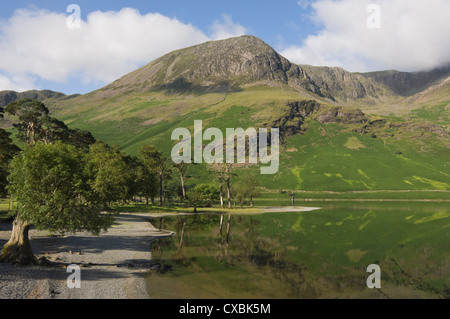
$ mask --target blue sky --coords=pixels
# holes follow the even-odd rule
[[[221,18],[222,14],[228,14],[245,26],[249,28],[252,33],[275,45],[279,42],[279,37],[283,36],[289,42],[301,40],[301,38],[313,32],[317,27],[310,23],[309,15],[311,11],[310,5],[305,8],[298,4],[298,0],[282,0],[278,1],[268,0],[229,0],[225,1],[209,0],[141,0],[121,1],[115,0],[111,1],[97,0],[73,0],[69,1],[53,0],[41,1],[19,0],[1,4],[0,18],[9,18],[17,8],[24,8],[32,6],[57,12],[65,13],[68,5],[74,3],[80,6],[83,20],[91,11],[118,11],[124,7],[136,8],[143,14],[153,12],[158,12],[169,17],[175,17],[183,22],[192,24],[203,30],[207,31],[208,27],[216,20]]]
[[[210,40],[216,40],[244,34],[252,34],[262,39],[294,63],[303,64],[337,66],[356,72],[392,69],[411,71],[433,68],[450,62],[450,25],[448,17],[450,10],[450,1],[442,0],[234,0],[221,1],[205,0],[129,1],[57,0],[17,0],[0,3],[0,90],[49,89],[66,93],[85,93],[101,87],[170,51]],[[80,7],[82,23],[80,29],[68,29],[66,21],[71,14],[65,11],[72,2]],[[378,11],[370,11],[369,5],[375,5]]]

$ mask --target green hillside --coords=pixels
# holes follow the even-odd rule
[[[450,133],[449,129],[450,69],[410,74],[394,71],[377,72],[364,74],[351,73],[339,68],[316,67],[293,64],[256,37],[243,37],[211,42],[170,53],[96,91],[83,95],[69,97],[47,91],[43,94],[34,93],[36,99],[46,101],[53,115],[72,127],[91,131],[96,138],[118,146],[123,151],[136,156],[141,145],[153,144],[168,156],[175,142],[170,140],[174,128],[185,127],[193,131],[194,120],[203,120],[203,128],[217,127],[225,132],[226,128],[279,127],[281,132],[280,170],[276,175],[259,175],[262,187],[274,190],[286,189],[310,191],[401,190],[429,190],[450,191]],[[197,176],[197,181],[211,180],[203,164],[190,168],[189,174]],[[14,93],[0,93],[0,102],[14,100]],[[9,127],[7,120],[2,126]]]

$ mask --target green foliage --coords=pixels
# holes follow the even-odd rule
[[[48,108],[41,102],[35,100],[25,99],[20,99],[9,104],[5,109],[7,113],[13,116],[17,116],[19,123],[13,125],[18,129],[20,138],[26,142],[27,144],[36,143],[37,139],[39,133],[41,128],[41,124],[40,122],[42,118],[46,118],[49,114]]]
[[[205,206],[209,207],[213,205],[219,198],[219,193],[216,187],[206,184],[200,184],[188,190],[187,193],[188,202],[195,207],[205,207]]]
[[[16,154],[21,150],[12,143],[10,136],[11,134],[0,128],[0,197],[4,197],[6,194],[7,178],[9,171],[9,166],[8,168],[9,163],[15,154]]]
[[[10,184],[8,190],[17,203],[18,218],[34,225],[39,229],[62,232],[66,231],[73,232],[84,230],[97,234],[102,230],[106,230],[112,223],[111,215],[103,212],[108,208],[107,204],[111,201],[121,199],[112,197],[118,195],[117,191],[122,188],[116,184],[114,173],[117,172],[117,168],[112,168],[113,164],[123,167],[112,152],[108,152],[105,148],[98,147],[93,149],[93,154],[85,154],[73,146],[58,142],[50,146],[39,142],[34,146],[29,146],[14,158],[11,163],[11,173],[9,177]],[[113,190],[106,190],[98,185],[98,181],[106,182]],[[107,181],[108,177],[112,178],[112,181]],[[108,154],[99,154],[104,151]]]
[[[148,173],[148,174],[152,174],[157,177],[159,181],[159,185],[160,205],[162,205],[164,200],[164,190],[166,185],[167,187],[167,182],[172,179],[172,165],[168,158],[164,157],[163,153],[158,150],[152,145],[144,145],[140,150],[141,159],[144,166]],[[147,176],[150,177],[150,175]]]
[[[17,130],[17,137],[27,144],[34,144],[41,141],[48,145],[57,141],[62,141],[66,143],[74,145],[87,151],[90,145],[92,145],[96,140],[89,131],[85,131],[78,129],[69,129],[64,122],[53,117],[49,116],[49,110],[42,102],[26,99],[22,99],[11,103],[7,106],[5,110],[11,117],[16,118],[16,123],[12,124]]]
[[[157,179],[155,174],[149,171],[142,161],[138,158],[133,156],[129,156],[125,155],[124,159],[129,173],[127,185],[128,185],[128,194],[127,199],[131,199],[135,196],[141,196],[145,197],[148,205],[149,198],[152,198],[157,195],[158,191],[158,184]]]
[[[124,155],[122,154],[116,149],[109,147],[106,143],[100,142],[91,145],[89,153],[86,156],[86,173],[89,178],[88,183],[100,201],[106,203],[112,203],[116,201],[125,201],[129,193],[129,181],[132,177],[129,168],[124,159]]]

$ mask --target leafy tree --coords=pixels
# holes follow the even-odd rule
[[[92,181],[96,181],[104,176],[102,169],[91,169],[92,163],[96,161],[98,156],[90,157],[73,146],[58,142],[46,145],[42,141],[33,146],[28,146],[12,160],[8,190],[17,203],[17,215],[14,221],[10,239],[4,246],[0,254],[0,260],[4,262],[27,264],[34,264],[38,262],[32,252],[28,238],[28,231],[32,225],[39,229],[62,232],[75,232],[85,230],[94,234],[99,234],[101,230],[106,230],[112,223],[113,219],[111,214],[105,213],[109,209],[108,204],[117,193],[108,192],[108,197],[103,194]],[[111,163],[105,162],[108,168]]]
[[[117,150],[109,146],[103,142],[97,142],[91,146],[89,152],[86,156],[86,167],[85,169],[89,178],[88,183],[97,196],[102,202],[110,204],[117,201],[126,201],[129,191],[129,179],[131,178],[130,171],[124,159],[124,155]]]
[[[142,160],[148,171],[155,174],[159,180],[159,189],[160,205],[164,204],[163,203],[164,193],[164,181],[168,180],[172,178],[172,167],[170,166],[170,162],[167,157],[164,157],[162,152],[158,151],[153,145],[145,145],[140,149],[140,153]]]
[[[234,196],[234,198],[238,204],[242,207],[247,199],[249,199],[249,204],[252,208],[254,206],[253,199],[258,196],[259,196],[260,192],[259,187],[259,183],[257,177],[257,173],[254,171],[245,171],[233,185],[232,189]]]
[[[65,143],[71,144],[88,152],[89,146],[97,142],[90,132],[78,129],[69,129],[64,122],[53,117],[49,116],[49,111],[43,103],[38,101],[26,99],[22,99],[11,103],[6,107],[5,111],[9,114],[18,118],[18,123],[13,124],[18,131],[18,137],[28,144],[34,144],[41,140],[46,144],[51,144],[57,141],[61,141]]]
[[[0,197],[6,196],[7,175],[8,177],[9,170],[8,166],[14,155],[18,153],[20,150],[12,141],[10,137],[11,134],[4,130],[0,128]],[[3,118],[3,108],[0,107],[0,118]]]
[[[10,138],[10,133],[9,133],[2,129],[0,129],[0,197],[4,197],[6,195],[7,177],[9,173],[9,163],[12,159],[14,155],[18,153],[20,150],[12,141]]]
[[[96,140],[92,134],[88,131],[77,129],[68,129],[67,143],[75,146],[86,151],[88,151],[91,145],[97,142],[96,141]]]
[[[40,119],[38,123],[39,125],[37,129],[37,133],[35,139],[36,141],[40,140],[47,144],[55,143],[57,141],[68,141],[69,135],[69,130],[63,121],[58,120],[50,116],[45,116]]]
[[[25,99],[22,99],[12,102],[6,106],[5,111],[9,114],[13,116],[17,116],[19,123],[13,125],[18,129],[19,133],[18,136],[28,144],[35,144],[38,139],[38,135],[41,129],[40,120],[48,116],[49,112],[48,108],[41,102],[35,100]]]
[[[213,186],[202,184],[194,187],[187,191],[187,198],[189,202],[194,208],[194,213],[198,212],[197,211],[197,207],[202,207],[206,206],[210,207],[219,197],[219,193]]]
[[[187,178],[186,175],[186,171],[189,165],[189,164],[182,162],[180,163],[174,163],[173,166],[178,170],[180,177],[181,187],[183,201],[184,200],[186,199],[186,188],[185,183]]]
[[[239,204],[242,208],[247,198],[247,195],[245,191],[244,185],[241,183],[235,183],[232,187],[232,191],[234,195],[234,197],[235,203]]]
[[[224,206],[224,192],[223,188],[226,187],[228,208],[231,208],[231,199],[232,195],[231,182],[236,175],[233,171],[233,164],[223,163],[218,164],[213,164],[210,169],[210,174],[215,175],[219,184],[219,193],[221,205],[222,209]]]
[[[129,171],[128,190],[129,194],[127,199],[131,199],[136,196],[143,196],[146,200],[146,205],[150,204],[149,203],[149,199],[152,198],[152,204],[153,202],[153,198],[157,195],[158,191],[157,185],[158,185],[157,179],[154,173],[150,172],[142,162],[140,159],[134,156],[125,156],[124,159],[126,164]]]
[[[258,196],[260,195],[259,184],[257,176],[257,173],[254,171],[246,171],[241,178],[242,181],[241,184],[243,191],[245,197],[249,198],[250,203],[249,203],[252,208],[254,206],[253,199]]]

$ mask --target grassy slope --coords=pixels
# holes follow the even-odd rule
[[[449,151],[444,149],[437,151],[420,153],[420,146],[415,141],[376,138],[366,135],[344,132],[335,125],[322,126],[315,123],[305,135],[292,137],[288,142],[287,149],[298,151],[286,152],[283,157],[285,165],[281,165],[282,169],[279,176],[272,176],[272,182],[286,188],[309,190],[336,190],[340,191],[363,190],[372,190],[431,189],[450,190],[450,176],[448,172],[448,161]]]
[[[260,176],[261,184],[270,189],[291,189],[315,191],[388,190],[419,189],[450,190],[449,158],[450,153],[445,144],[430,133],[419,137],[413,126],[389,131],[381,127],[377,138],[352,132],[355,125],[347,125],[345,129],[335,124],[323,125],[311,119],[308,123],[309,128],[306,134],[290,137],[281,151],[280,171],[277,175]],[[220,93],[166,94],[159,92],[120,94],[114,97],[104,98],[99,91],[68,101],[53,113],[73,127],[91,130],[96,137],[112,144],[116,144],[127,153],[137,155],[140,147],[145,144],[153,144],[169,155],[174,142],[170,140],[172,131],[179,127],[186,127],[193,131],[194,120],[203,120],[203,128],[216,127],[225,132],[225,128],[248,127],[260,127],[265,123],[271,123],[287,112],[286,102],[311,98],[287,87],[270,87],[261,85],[244,89],[240,92]],[[443,111],[447,106],[440,100],[440,105],[416,108],[414,116],[442,124],[447,124]],[[190,169],[190,174],[205,182],[211,180],[201,165]],[[392,115],[384,118],[394,123],[402,120]]]

